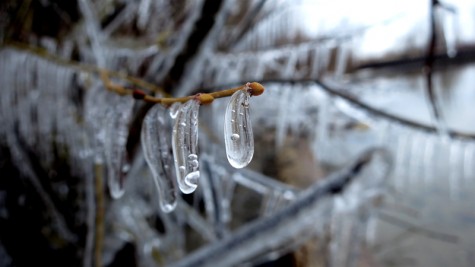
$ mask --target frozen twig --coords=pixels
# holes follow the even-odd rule
[[[95,184],[96,198],[97,208],[95,222],[96,226],[95,243],[95,267],[99,267],[102,266],[102,252],[104,240],[104,226],[105,222],[104,220],[105,208],[104,189],[103,185],[104,181],[103,173],[104,175],[103,165],[99,164],[94,165],[95,179]]]
[[[317,224],[316,220],[322,215],[320,201],[333,195],[342,193],[349,184],[370,164],[375,153],[384,152],[382,151],[373,149],[363,154],[355,163],[344,169],[335,173],[320,183],[317,183],[304,192],[293,202],[286,207],[276,212],[273,216],[253,222],[238,230],[233,234],[198,251],[172,266],[232,266],[238,263],[244,262],[271,250],[276,249],[283,245],[293,241],[296,236],[305,236],[310,237],[311,229],[315,229]]]
[[[439,4],[439,0],[431,0],[431,4],[429,13],[430,17],[430,37],[428,46],[427,50],[426,59],[424,65],[424,72],[426,80],[426,86],[428,95],[428,99],[430,104],[432,113],[436,123],[436,128],[440,135],[443,136],[449,135],[447,133],[446,125],[442,117],[439,103],[434,89],[433,80],[433,69],[435,58],[435,53],[437,41],[436,16],[436,9]]]

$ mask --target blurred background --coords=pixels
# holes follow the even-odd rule
[[[393,1],[362,0],[358,1],[184,0],[76,0],[72,1],[30,0],[16,1],[4,0],[0,4],[0,266],[449,266],[472,266],[475,261],[475,124],[475,2],[459,0]],[[143,80],[161,89],[156,95],[184,96],[230,88],[257,80],[267,88],[263,95],[251,98],[250,105],[256,151],[252,163],[244,169],[233,169],[226,160],[223,131],[224,112],[229,99],[220,99],[200,108],[199,127],[200,186],[194,194],[180,196],[176,209],[170,213],[161,212],[151,173],[142,154],[140,135],[142,121],[152,105],[107,91],[98,74],[107,69],[113,82],[127,88],[143,88]],[[107,177],[115,173],[122,175],[125,192],[121,198],[111,198]],[[171,127],[158,130],[164,136],[171,137]],[[325,185],[334,183],[344,188],[336,190]]]

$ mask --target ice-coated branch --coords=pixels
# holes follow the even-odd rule
[[[161,94],[166,95],[165,91],[163,88],[147,82],[139,78],[119,72],[112,71],[107,69],[68,60],[49,54],[46,50],[20,43],[10,43],[0,47],[9,47],[35,55],[56,64],[73,69],[80,72],[93,73],[99,75],[104,85],[110,91],[122,95],[131,95],[136,99],[152,103],[159,103],[166,106],[170,106],[174,103],[184,103],[191,99],[197,99],[202,104],[208,104],[217,98],[222,98],[231,96],[237,91],[247,88],[251,96],[257,96],[263,93],[265,89],[261,83],[253,82],[237,87],[209,93],[201,93],[190,96],[175,98],[161,98],[146,94],[144,90]],[[110,80],[110,76],[125,81],[141,89],[131,89],[115,83]]]
[[[192,254],[185,259],[173,265],[174,267],[195,266],[230,266],[247,261],[266,252],[274,250],[290,242],[297,236],[303,236],[310,237],[319,221],[322,211],[320,203],[323,199],[343,192],[347,186],[371,164],[375,155],[380,154],[384,157],[390,166],[390,159],[386,158],[387,155],[384,150],[378,149],[371,149],[362,155],[350,166],[340,171],[335,173],[323,181],[314,185],[299,195],[297,199],[286,207],[275,213],[274,216],[266,218],[250,223],[246,226],[238,230],[233,234],[198,251]]]
[[[0,46],[0,49],[7,48],[13,48],[16,50],[20,51],[37,56],[50,62],[61,66],[73,69],[79,72],[91,73],[99,75],[104,75],[120,79],[125,81],[135,86],[146,89],[148,91],[153,92],[164,93],[163,88],[147,82],[139,78],[119,72],[114,71],[99,67],[98,66],[90,65],[59,57],[51,54],[46,50],[42,48],[37,47],[33,47],[27,44],[11,42]],[[126,91],[122,91],[126,88],[121,88],[119,89],[116,85],[116,89],[118,89],[126,94],[132,94],[132,90]]]
[[[425,75],[426,81],[427,95],[429,101],[432,114],[435,121],[436,127],[439,135],[444,136],[448,136],[446,124],[441,110],[441,106],[438,98],[435,91],[433,79],[433,67],[435,59],[435,55],[437,40],[438,39],[436,23],[436,9],[439,5],[439,0],[431,0],[430,13],[430,37],[425,61],[423,70]]]
[[[233,88],[210,93],[199,93],[195,95],[183,97],[175,98],[160,98],[145,94],[145,92],[137,89],[132,92],[134,98],[146,101],[146,102],[157,103],[168,106],[177,103],[184,103],[188,101],[193,99],[197,100],[201,104],[209,104],[213,102],[217,98],[222,98],[232,96],[236,92],[241,90],[246,89],[248,93],[252,96],[256,96],[260,95],[265,91],[264,87],[259,83],[255,82],[251,82],[238,87]],[[115,84],[112,90],[116,90],[118,93],[125,92],[116,85]]]

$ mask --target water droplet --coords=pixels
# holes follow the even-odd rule
[[[240,138],[239,134],[232,134],[231,136],[231,140],[236,141]]]
[[[194,186],[197,187],[199,178],[200,178],[200,173],[199,171],[195,171],[186,175],[185,179],[185,183],[190,186]]]
[[[122,167],[121,171],[124,173],[127,173],[130,169],[130,165],[128,164],[124,164]]]
[[[184,166],[180,166],[179,169],[179,171],[184,173],[186,171],[186,167]]]
[[[197,168],[199,167],[199,163],[198,160],[192,160],[190,161],[189,162],[189,163],[192,169],[193,168]]]
[[[189,160],[197,160],[198,158],[199,157],[195,154],[190,154],[188,157]]]
[[[161,210],[165,213],[169,213],[173,211],[176,207],[176,202],[172,203],[174,204],[165,204],[161,205]]]

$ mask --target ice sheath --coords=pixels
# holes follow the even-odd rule
[[[175,167],[178,185],[181,191],[185,194],[189,194],[195,191],[198,185],[200,173],[199,172],[199,163],[197,154],[198,138],[198,117],[200,104],[198,100],[192,99],[183,104],[179,109],[176,115],[172,136],[172,143]]]
[[[141,139],[143,154],[152,174],[154,182],[157,188],[159,199],[159,204],[162,211],[166,213],[173,211],[177,204],[177,187],[173,171],[173,157],[170,149],[169,142],[170,141],[169,134],[171,130],[171,122],[168,116],[168,112],[162,105],[156,105],[150,109],[144,119],[141,132]]]
[[[249,101],[250,95],[246,89],[237,91],[233,94],[229,103],[226,109],[224,125],[224,135],[227,157],[230,164],[236,168],[242,168],[248,165],[252,159],[254,151],[254,143],[253,134],[249,110]]]

